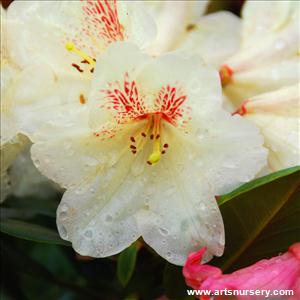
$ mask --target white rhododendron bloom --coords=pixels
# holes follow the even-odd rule
[[[6,42],[10,59],[20,68],[26,71],[20,80],[22,87],[15,90],[13,110],[20,132],[24,133],[32,139],[35,131],[43,124],[48,122],[52,123],[59,122],[64,119],[66,114],[70,115],[73,109],[80,110],[82,105],[87,101],[87,96],[97,57],[103,53],[109,44],[117,41],[130,40],[143,49],[152,41],[156,31],[154,23],[151,18],[137,7],[123,1],[118,2],[114,1],[15,1],[9,6],[4,24],[7,31],[7,38]],[[41,119],[39,116],[46,111]]]
[[[299,80],[299,72],[300,68],[299,59],[299,40],[300,36],[299,21],[299,3],[295,1],[246,1],[242,13],[242,38],[240,50],[234,55],[223,62],[223,66],[220,71],[224,88],[225,94],[237,105],[241,104],[241,101],[258,94],[274,90],[289,85],[296,84]]]
[[[300,100],[300,85],[298,84],[287,87],[271,92],[256,96],[245,101],[237,112],[258,126],[265,139],[265,145],[269,150],[268,163],[269,171],[273,172],[282,169],[298,165],[300,165],[300,112],[299,108]]]
[[[136,46],[125,42],[112,44],[105,53],[97,59],[89,101],[83,105],[84,109],[74,112],[72,122],[45,124],[36,135],[37,142],[32,147],[33,160],[41,172],[67,189],[57,211],[57,222],[61,238],[71,241],[75,250],[81,254],[96,257],[104,257],[120,252],[141,236],[152,247],[163,257],[174,264],[183,264],[188,253],[206,245],[208,250],[206,259],[223,254],[224,240],[224,230],[221,215],[214,197],[252,179],[265,165],[267,152],[262,146],[263,140],[256,128],[240,116],[232,116],[222,109],[222,95],[218,73],[202,63],[198,56],[186,56],[175,54],[168,54],[155,58],[142,53]]]
[[[130,2],[113,0],[109,1],[85,1],[15,1],[9,6],[7,24],[9,37],[8,42],[12,58],[20,65],[26,65],[34,62],[48,64],[57,71],[74,71],[74,76],[80,74],[85,77],[92,73],[96,58],[103,53],[110,43],[118,41],[129,40],[144,49],[148,46],[155,36],[156,32],[156,27],[150,16],[141,11],[138,6],[132,6]]]

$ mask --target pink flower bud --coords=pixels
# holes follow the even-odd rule
[[[294,294],[283,299],[293,300],[300,299],[300,243],[296,243],[289,247],[288,251],[282,255],[277,256],[270,259],[264,259],[248,267],[236,271],[230,274],[222,274],[222,271],[217,267],[201,264],[202,257],[206,250],[204,247],[198,252],[190,254],[183,269],[183,274],[188,285],[197,290],[209,290],[212,292],[218,291],[226,289],[233,290],[268,290],[271,292],[275,290],[293,290]],[[252,296],[238,296],[237,299],[256,299]]]

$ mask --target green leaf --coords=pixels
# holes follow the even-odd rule
[[[243,185],[231,192],[225,195],[221,196],[218,202],[219,206],[220,206],[226,202],[242,194],[251,190],[259,187],[266,184],[285,176],[292,174],[300,170],[300,166],[295,166],[297,167],[293,167],[278,171],[254,180]]]
[[[300,174],[299,167],[281,171],[271,175],[258,179],[251,183],[247,184],[235,191],[224,201],[220,207],[225,226],[226,246],[224,255],[220,258],[212,260],[212,263],[220,267],[228,272],[251,264],[263,258],[267,258],[276,255],[280,252],[286,251],[289,246],[300,239]]]
[[[123,287],[127,285],[131,278],[135,268],[138,248],[137,248],[136,244],[132,244],[119,255],[117,265],[117,275],[119,280]]]
[[[22,221],[11,219],[5,219],[1,221],[1,225],[0,230],[4,233],[16,237],[23,239],[37,242],[53,244],[62,245],[66,245],[70,246],[70,243],[65,241],[61,239],[57,232],[42,226],[35,224],[29,223]]]
[[[25,213],[26,218],[26,214],[30,214],[35,215],[39,214],[55,218],[56,216],[56,211],[58,203],[57,199],[44,199],[33,197],[16,197],[12,196],[9,200],[10,201],[5,201],[4,205],[11,209],[13,209],[17,211]],[[20,218],[18,215],[18,219]]]
[[[163,283],[164,287],[164,291],[167,297],[173,300],[191,299],[195,299],[192,297],[187,296],[187,288],[188,288],[185,283],[184,278],[182,274],[182,267],[176,266],[169,263],[166,263],[166,265],[164,271]]]

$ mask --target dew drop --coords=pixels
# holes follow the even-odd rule
[[[67,217],[67,213],[65,212],[60,212],[58,216],[58,218],[62,221],[66,220]]]
[[[65,227],[66,226],[61,225],[59,229],[60,236],[64,239],[67,239],[68,237],[67,231]]]
[[[206,206],[204,203],[199,203],[198,206],[199,209],[203,211],[206,210],[207,207]]]
[[[113,219],[111,215],[110,216],[109,214],[105,216],[105,222],[109,223],[112,222]]]
[[[172,253],[171,252],[167,252],[166,256],[169,258],[173,257],[172,256]]]
[[[65,212],[68,211],[69,207],[66,203],[62,203],[59,208],[61,212]]]
[[[93,237],[93,233],[92,230],[86,230],[84,234],[85,237],[89,239]]]
[[[35,159],[34,162],[35,165],[38,169],[40,166],[40,161],[37,159]]]
[[[165,236],[169,234],[169,231],[167,229],[163,228],[159,228],[159,232],[163,235]]]

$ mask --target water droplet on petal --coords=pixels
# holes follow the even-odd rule
[[[67,213],[65,212],[61,212],[58,214],[58,218],[62,221],[65,221],[67,217]]]
[[[68,237],[67,231],[65,227],[66,226],[61,225],[59,228],[59,232],[60,236],[64,239],[67,239]]]
[[[89,239],[93,237],[93,233],[92,230],[86,230],[84,234],[85,237]]]
[[[109,215],[109,214],[105,216],[105,222],[109,222],[108,223],[112,222],[113,219],[111,215]]]
[[[169,231],[167,229],[163,228],[159,228],[159,232],[163,235],[165,236],[169,234]]]
[[[40,161],[37,159],[35,159],[34,162],[35,165],[38,169],[40,166]]]
[[[64,212],[68,211],[69,207],[68,204],[64,203],[62,203],[59,207],[60,211]]]

